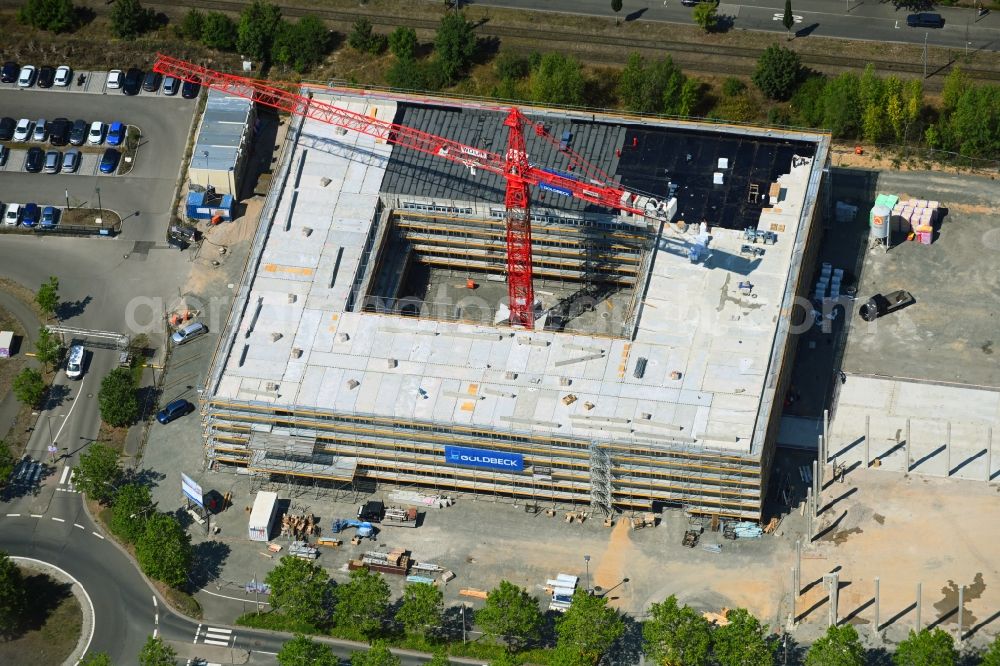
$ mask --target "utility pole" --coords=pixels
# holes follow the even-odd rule
[[[923,78],[926,79],[927,77],[927,53],[928,55],[927,46],[927,42],[929,33],[925,32],[925,38],[923,52]]]
[[[874,629],[877,636],[880,626],[880,578],[876,576],[874,579]]]

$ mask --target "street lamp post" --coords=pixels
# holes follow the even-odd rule
[[[209,164],[208,160],[209,156],[209,151],[205,150],[203,152],[203,156],[205,160],[206,189],[211,188],[210,181]]]
[[[95,188],[98,201],[99,211],[99,218],[103,218],[103,209],[101,201],[100,189],[101,188],[97,187]]]
[[[590,579],[589,568],[589,563],[591,559],[590,555],[585,554],[584,558],[586,566],[586,589],[589,595],[591,591]]]

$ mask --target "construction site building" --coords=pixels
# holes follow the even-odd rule
[[[623,187],[673,199],[676,213],[668,224],[607,210],[538,187],[532,199],[532,253],[538,319],[533,330],[509,327],[504,320],[506,293],[504,179],[311,119],[292,118],[286,147],[255,236],[248,267],[202,392],[207,466],[220,471],[246,471],[260,485],[291,481],[325,487],[415,486],[434,492],[470,492],[537,504],[589,504],[605,512],[680,507],[695,513],[760,519],[784,389],[794,355],[793,298],[807,293],[829,147],[828,135],[532,109],[527,116],[565,144],[556,147],[525,131],[532,164],[571,171],[567,150],[573,150],[620,181]],[[504,111],[443,100],[415,102],[386,96],[328,95],[344,108],[500,153],[506,146]]]

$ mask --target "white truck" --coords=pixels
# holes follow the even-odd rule
[[[256,496],[249,519],[249,539],[255,541],[268,541],[270,532],[277,508],[277,493],[268,491],[259,491]]]

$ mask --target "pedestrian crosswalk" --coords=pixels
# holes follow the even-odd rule
[[[69,465],[65,465],[62,470],[59,482],[56,489],[58,491],[74,493],[79,493],[80,491],[76,489],[74,482],[76,470]]]
[[[42,462],[33,460],[29,457],[24,457],[16,466],[11,477],[11,482],[13,486],[29,489],[37,488],[44,472],[44,466]]]
[[[205,634],[203,640],[204,644],[219,646],[228,646],[232,638],[232,630],[230,629],[207,627],[205,630]]]

